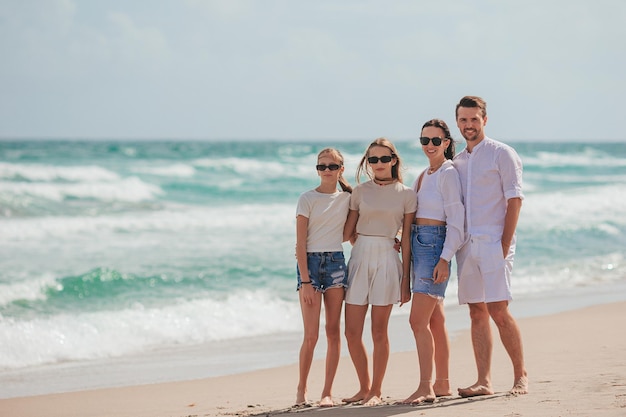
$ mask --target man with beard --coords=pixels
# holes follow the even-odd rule
[[[466,243],[456,254],[458,269],[458,290],[459,304],[469,304],[472,341],[478,376],[477,381],[469,387],[457,389],[461,397],[469,397],[493,394],[490,369],[493,343],[490,326],[490,318],[495,322],[503,344],[512,362],[514,373],[514,383],[510,393],[516,395],[528,393],[528,380],[524,362],[521,333],[515,320],[508,309],[508,304],[512,299],[510,281],[515,251],[515,232],[522,203],[522,163],[514,148],[485,136],[484,128],[487,122],[486,103],[481,97],[465,96],[456,106],[456,123],[466,142],[466,148],[454,158],[454,164],[459,173],[466,211]]]

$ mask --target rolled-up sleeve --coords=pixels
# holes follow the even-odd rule
[[[521,159],[511,148],[502,148],[498,154],[496,159],[496,163],[499,168],[501,176],[501,183],[505,198],[508,200],[512,198],[519,198],[524,199],[524,196],[522,192],[522,177],[523,167]]]
[[[465,210],[462,199],[462,190],[458,172],[452,166],[441,173],[441,180],[439,184],[441,194],[443,198],[447,229],[441,258],[449,262],[465,241]]]

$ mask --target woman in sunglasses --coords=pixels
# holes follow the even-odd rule
[[[429,162],[429,167],[422,172],[414,184],[418,205],[411,232],[411,246],[413,263],[412,274],[412,302],[409,320],[415,337],[420,369],[420,382],[416,391],[402,403],[416,404],[436,401],[436,397],[451,395],[448,377],[449,344],[445,323],[443,301],[450,273],[450,263],[451,259],[464,242],[464,231],[465,213],[459,176],[451,161],[455,152],[454,141],[451,137],[449,129],[444,120],[434,119],[426,122],[422,128],[420,142]],[[432,384],[433,360],[436,367],[436,381]]]
[[[319,405],[323,407],[334,406],[331,391],[339,360],[341,340],[340,325],[341,312],[347,283],[347,273],[342,244],[344,226],[347,217],[351,188],[343,177],[344,167],[344,158],[338,150],[328,147],[318,154],[316,168],[321,183],[318,187],[300,195],[297,206],[296,230],[297,238],[296,248],[298,288],[304,327],[304,336],[299,355],[299,381],[297,389],[296,405],[306,405],[307,381],[319,332],[321,304],[324,301],[327,344],[325,384],[323,388]],[[337,186],[338,182],[343,191],[338,191]]]
[[[416,212],[416,197],[414,191],[402,183],[401,160],[394,145],[387,138],[378,138],[370,144],[360,162],[356,175],[358,183],[363,172],[369,177],[369,181],[359,184],[354,188],[350,201],[350,208],[343,238],[354,242],[348,267],[348,288],[346,292],[345,321],[345,331],[348,347],[360,384],[359,391],[353,396],[342,401],[349,403],[360,402],[368,407],[382,404],[382,384],[389,357],[388,324],[393,305],[410,301],[410,292],[401,293],[401,281],[406,281],[408,287],[410,272],[410,228]],[[373,374],[370,382],[367,353],[362,339],[364,324],[369,305],[371,305],[371,331],[373,342]],[[401,243],[402,263],[394,246],[399,229],[403,230]]]

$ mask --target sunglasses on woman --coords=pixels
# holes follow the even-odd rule
[[[324,171],[327,169],[331,170],[329,171],[334,171],[338,170],[341,166],[337,164],[323,165],[325,164],[319,164],[315,166],[318,171]]]
[[[432,144],[435,146],[440,146],[441,144],[445,139],[446,138],[443,139],[439,137],[435,137],[431,138],[427,137],[421,137],[419,138],[421,145],[428,145],[432,140]]]
[[[370,164],[375,164],[379,162],[379,161],[383,163],[388,163],[392,161],[393,157],[391,156],[381,156],[383,157],[371,156],[373,157],[368,157],[367,159]]]

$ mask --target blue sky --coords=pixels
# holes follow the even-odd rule
[[[480,95],[488,101],[488,135],[504,140],[626,140],[623,127],[626,91],[626,2],[619,0],[550,0],[470,1],[232,0],[0,0],[0,138],[322,139],[372,139],[383,135],[395,140],[416,137],[423,122],[437,116],[450,123],[454,137],[461,138],[454,124],[454,106],[463,95]]]

